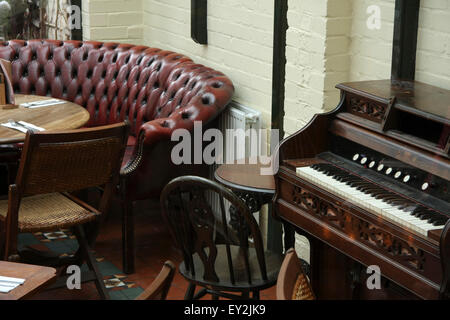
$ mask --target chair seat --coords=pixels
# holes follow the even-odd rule
[[[86,223],[95,219],[98,213],[90,211],[76,203],[61,193],[53,193],[49,194],[39,195],[22,198],[19,211],[19,232],[26,232],[49,231],[61,228],[68,228],[75,225]],[[5,221],[8,208],[8,200],[0,200],[0,220]]]
[[[299,272],[297,276],[292,295],[292,300],[315,300],[315,298],[310,285],[309,282],[308,278],[306,276],[303,272]]]
[[[265,258],[267,270],[267,280],[262,279],[255,250],[249,247],[249,257],[250,273],[252,277],[251,285],[247,279],[247,273],[245,269],[244,257],[242,248],[238,246],[230,246],[235,280],[233,285],[229,275],[229,269],[227,259],[226,245],[217,245],[217,258],[215,262],[215,267],[216,273],[219,279],[218,283],[203,280],[204,270],[201,260],[197,254],[193,255],[195,270],[195,276],[186,270],[185,262],[180,263],[179,271],[186,279],[199,285],[208,285],[215,288],[221,288],[226,291],[261,290],[273,286],[276,282],[279,271],[284,257],[281,255],[268,251],[265,252]]]

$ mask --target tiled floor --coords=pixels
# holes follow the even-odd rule
[[[117,282],[124,278],[123,285],[130,286],[125,291],[112,291],[111,296],[115,299],[131,299],[136,296],[154,280],[166,260],[171,260],[178,266],[181,260],[180,254],[173,245],[170,235],[162,220],[157,203],[139,203],[136,207],[136,243],[137,247],[136,268],[136,273],[123,278],[118,269],[122,269],[121,232],[121,218],[118,204],[113,205],[114,209],[110,214],[98,237],[95,248],[97,256],[103,258],[106,264],[108,262],[112,264],[101,268],[113,276],[119,273]],[[81,290],[69,290],[64,288],[45,291],[35,296],[35,299],[99,299],[94,283],[84,283]],[[167,298],[173,300],[183,299],[188,284],[177,271]],[[275,287],[261,291],[261,299],[275,299]]]

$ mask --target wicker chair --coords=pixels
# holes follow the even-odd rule
[[[135,300],[165,300],[173,280],[176,268],[172,261],[166,261],[162,269],[158,275],[155,279]]]
[[[180,264],[179,269],[182,276],[190,282],[185,298],[188,300],[197,299],[209,293],[215,299],[222,297],[230,299],[259,299],[259,292],[274,285],[283,259],[281,255],[264,250],[260,231],[257,223],[245,203],[229,190],[217,183],[204,178],[193,176],[183,176],[172,180],[163,190],[160,201],[164,219],[168,225],[173,238],[182,252],[184,261]],[[225,211],[225,200],[234,207],[238,216],[236,223],[231,224]],[[221,209],[215,212],[206,199],[213,199],[214,195],[218,196]],[[203,287],[195,296],[194,292],[197,285]]]
[[[79,249],[75,255],[76,263],[80,265],[85,261],[93,274],[97,288],[102,298],[108,297],[102,278],[90,249],[97,235],[100,215],[107,212],[111,196],[117,184],[121,162],[125,151],[129,128],[127,122],[107,126],[73,131],[53,132],[27,133],[19,168],[16,183],[9,186],[8,200],[0,201],[0,223],[3,246],[3,256],[6,261],[21,261],[17,246],[17,233],[57,230],[61,228],[72,228],[79,243]],[[97,209],[91,207],[69,193],[75,191],[98,186],[104,186],[104,191]]]
[[[301,261],[297,256],[295,250],[291,247],[287,252],[279,273],[277,281],[276,294],[278,300],[314,300],[315,296],[309,281],[303,269]]]

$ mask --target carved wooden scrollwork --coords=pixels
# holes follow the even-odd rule
[[[345,225],[345,216],[343,210],[335,207],[328,203],[321,200],[320,198],[301,188],[296,186],[295,185],[292,194],[292,198],[295,203],[299,206],[309,211],[314,213],[319,216],[325,218],[329,222],[343,229]]]
[[[360,114],[378,121],[381,121],[385,114],[386,110],[386,106],[384,105],[362,99],[355,97],[350,97],[349,102],[349,107],[352,112]]]
[[[297,186],[292,186],[292,201],[298,206],[309,213],[313,214],[323,220],[347,233],[351,232],[353,237],[369,246],[379,250],[390,256],[397,261],[418,271],[423,271],[425,260],[425,253],[420,249],[415,247],[370,223],[361,219],[313,194],[304,188]]]
[[[406,242],[383,231],[376,226],[365,221],[359,220],[358,227],[360,240],[363,240],[367,243],[381,249],[392,256],[401,263],[409,265],[415,269],[422,271],[425,261],[424,252],[420,249],[413,247]]]
[[[258,193],[233,191],[245,204],[246,204],[252,214],[253,213],[260,211],[262,206],[267,203],[271,200],[271,196],[267,197]],[[230,206],[229,210],[230,214],[230,226],[237,232],[243,232],[247,234],[251,234],[246,223],[244,220],[243,216],[239,214],[237,210],[234,206]]]
[[[191,192],[191,200],[189,204],[188,210],[191,223],[197,237],[195,251],[203,262],[204,266],[204,279],[217,282],[219,280],[214,268],[214,264],[217,256],[217,250],[214,241],[214,226],[215,220],[212,209],[205,198],[203,189],[193,189]],[[205,250],[206,247],[209,250]]]

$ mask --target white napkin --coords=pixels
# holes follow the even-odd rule
[[[0,283],[0,293],[7,293],[11,291],[17,287],[12,287],[2,286]]]
[[[32,102],[24,103],[23,103],[19,105],[25,108],[36,108],[48,106],[53,105],[62,104],[67,102],[62,100],[56,99],[50,99],[46,100],[40,100]]]
[[[36,131],[45,131],[45,129],[26,122],[24,121],[18,121],[17,124],[13,122],[2,123],[1,126],[7,127],[13,129],[26,133],[29,130],[25,127],[27,127]]]
[[[3,282],[8,282],[22,284],[25,282],[25,279],[19,278],[8,277],[4,276],[0,276],[0,283]]]
[[[16,278],[0,276],[0,293],[7,293],[13,290],[17,287],[25,282],[25,279]]]

